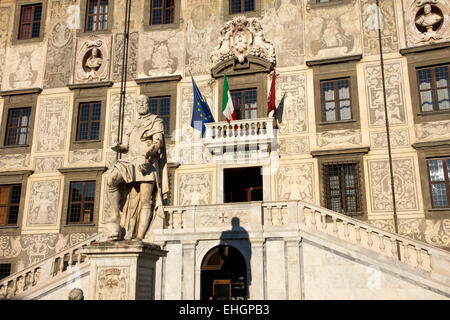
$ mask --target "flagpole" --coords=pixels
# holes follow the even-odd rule
[[[384,62],[382,45],[381,24],[380,11],[380,7],[379,0],[376,0],[378,36],[380,56],[380,61],[382,81],[383,97],[385,117],[385,122],[387,138],[388,156],[389,160],[390,178],[391,191],[392,195],[393,208],[394,228],[396,233],[398,234],[398,227],[397,214],[395,192],[393,165],[391,145],[389,124],[387,102],[386,88],[385,81]],[[401,262],[401,258],[399,240],[396,241],[397,247],[397,252],[398,258]]]

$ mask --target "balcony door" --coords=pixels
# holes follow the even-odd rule
[[[237,202],[263,201],[263,190],[262,167],[245,167],[243,168],[236,168],[224,169],[224,203]]]

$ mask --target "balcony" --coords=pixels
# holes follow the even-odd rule
[[[264,152],[270,152],[271,145],[276,143],[276,122],[274,118],[261,118],[257,119],[248,119],[232,121],[229,123],[225,121],[205,124],[206,128],[206,133],[204,141],[207,148],[214,154],[222,154],[225,150],[229,151],[240,150],[260,150]]]

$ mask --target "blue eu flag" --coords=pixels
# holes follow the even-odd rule
[[[214,122],[214,118],[206,101],[203,97],[196,84],[192,76],[192,78],[194,97],[193,110],[191,123],[191,127],[192,127],[202,132],[202,135],[206,130],[205,123]]]

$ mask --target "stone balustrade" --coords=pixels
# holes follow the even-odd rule
[[[84,265],[87,261],[85,255],[81,254],[81,249],[86,246],[97,240],[101,237],[101,234],[97,234],[72,247],[57,253],[10,276],[1,280],[0,283],[0,299],[5,298],[9,299],[21,294],[26,293],[31,289],[49,281],[60,275],[65,273],[71,267]]]
[[[258,118],[256,119],[247,119],[228,122],[214,122],[205,124],[206,132],[204,142],[207,147],[211,149],[217,149],[222,147],[231,146],[261,145],[265,146],[271,143],[276,138],[275,133],[276,122],[274,118]]]
[[[277,202],[265,202],[231,203],[216,205],[188,206],[180,207],[165,207],[165,221],[162,232],[181,233],[212,231],[221,232],[239,227],[250,233],[259,231],[284,230],[290,231],[294,230],[308,232],[318,231],[320,235],[332,236],[349,243],[365,248],[393,259],[398,260],[398,247],[400,251],[401,261],[410,266],[427,273],[434,271],[445,275],[446,280],[450,275],[448,270],[449,260],[449,254],[445,251],[394,233],[377,228],[367,223],[330,210],[299,201],[281,201]],[[237,224],[233,225],[232,218],[237,218]]]

